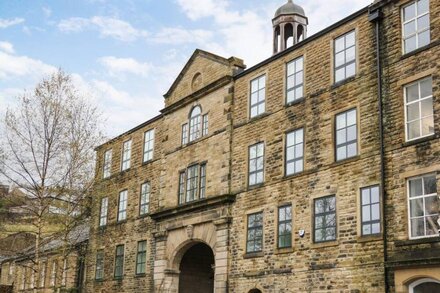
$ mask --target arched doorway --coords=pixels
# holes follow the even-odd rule
[[[207,245],[203,243],[197,243],[189,248],[182,257],[179,268],[180,272],[179,279],[179,293],[214,293],[214,269],[215,261],[212,249]]]

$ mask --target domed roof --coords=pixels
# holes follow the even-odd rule
[[[301,6],[294,4],[292,0],[288,0],[288,3],[285,4],[279,8],[277,10],[275,14],[275,18],[281,15],[295,14],[299,14],[300,15],[305,16],[305,14],[304,10]]]

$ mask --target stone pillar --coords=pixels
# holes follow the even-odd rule
[[[286,48],[285,31],[285,24],[283,23],[284,24],[280,24],[280,32],[281,38],[280,36],[281,43],[280,52],[284,51]]]
[[[278,52],[278,45],[279,47],[278,40],[278,35],[277,30],[278,26],[274,27],[273,32],[273,54],[279,53]]]
[[[298,37],[299,39],[298,32],[298,25],[295,21],[293,24],[292,22],[293,36],[293,45],[297,44],[298,42]]]
[[[215,258],[215,274],[214,293],[228,293],[228,288],[227,286],[228,282],[228,261],[229,257],[228,253],[229,233],[229,229],[230,217],[224,217],[213,222],[216,228],[216,235]]]
[[[153,235],[155,239],[155,249],[154,272],[154,284],[155,292],[176,292],[178,291],[170,291],[170,287],[172,286],[174,274],[167,269],[168,262],[166,254],[167,231],[156,231]],[[178,273],[177,275],[177,281],[178,279]]]

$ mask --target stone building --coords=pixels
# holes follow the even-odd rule
[[[2,285],[5,288],[10,287],[13,292],[39,292],[43,293],[58,292],[84,292],[86,268],[85,264],[86,260],[85,258],[89,236],[89,224],[84,224],[73,228],[68,234],[64,241],[58,235],[43,239],[40,245],[40,263],[41,269],[37,269],[37,265],[35,259],[35,242],[24,249],[15,250],[14,255],[10,255],[0,260],[0,290]],[[13,245],[17,248],[24,244],[21,242]]]
[[[90,241],[88,251],[86,288],[88,292],[253,292],[410,292],[440,292],[440,242],[438,221],[440,185],[440,75],[440,2],[432,0],[387,0],[377,1],[314,35],[307,36],[308,19],[303,9],[290,0],[277,10],[273,21],[273,56],[248,69],[238,57],[225,58],[200,50],[195,51],[165,95],[165,106],[159,115],[98,147],[97,168]]]

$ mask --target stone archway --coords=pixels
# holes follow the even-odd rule
[[[180,274],[179,275],[179,286],[178,293],[214,293],[214,276],[215,260],[213,250],[206,244],[201,242],[197,242],[185,251],[181,259],[179,267]]]

